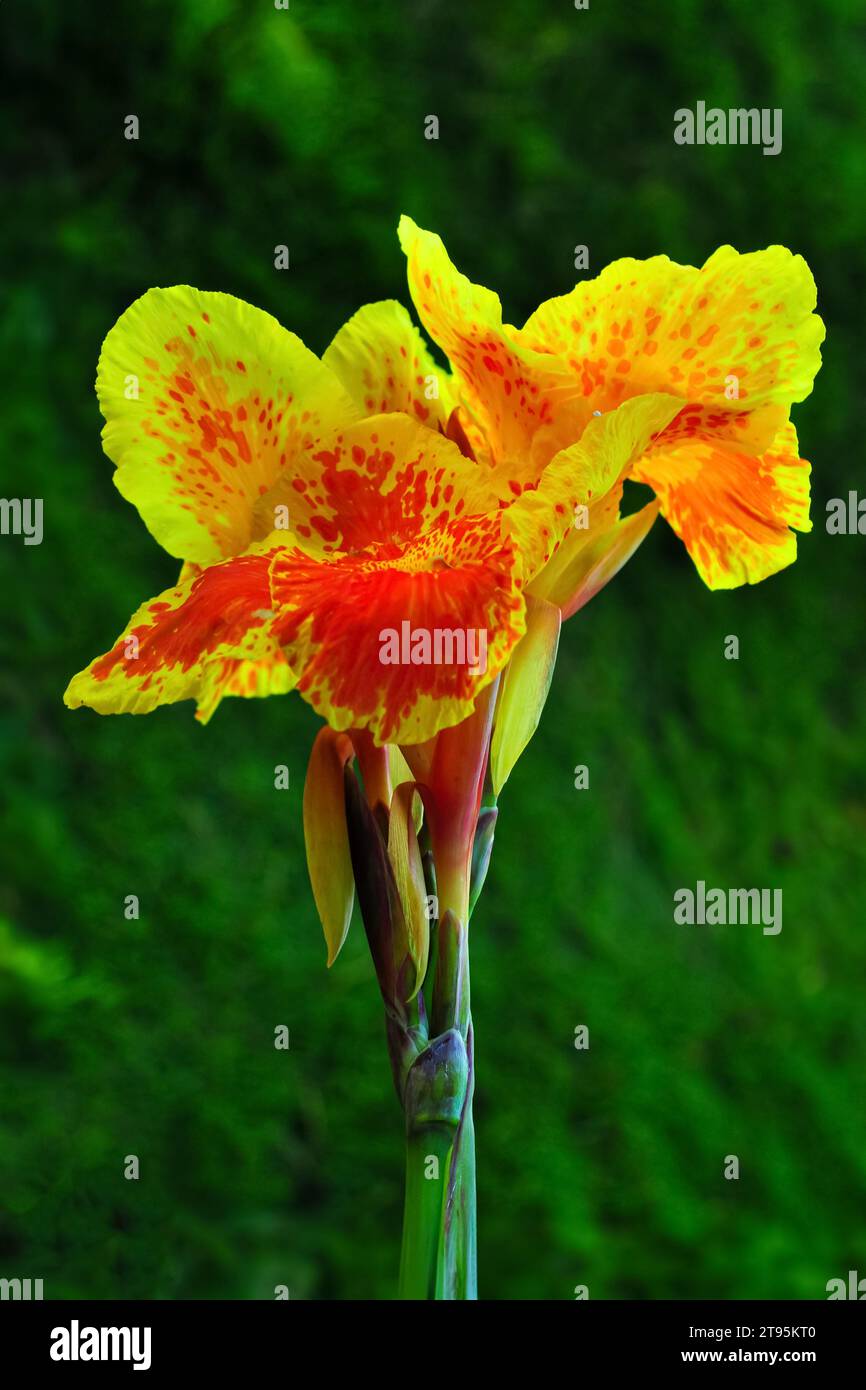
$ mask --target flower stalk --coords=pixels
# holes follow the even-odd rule
[[[474,1136],[472,1118],[471,1028],[466,1042],[457,1029],[451,1029],[433,1040],[411,1067],[404,1099],[406,1122],[406,1183],[399,1291],[400,1299],[443,1300],[468,1300],[477,1298]]]
[[[426,779],[416,784],[424,805],[424,824],[417,847],[431,917],[423,977],[419,984],[417,950],[413,957],[409,902],[389,845],[388,810],[382,802],[379,784],[359,757],[363,788],[351,764],[344,769],[346,821],[356,890],[385,1009],[387,1043],[395,1086],[405,1116],[406,1180],[399,1290],[400,1299],[465,1300],[477,1298],[473,1038],[470,1003],[468,933],[469,904],[477,897],[489,859],[495,813],[482,805],[496,691],[493,685],[469,720],[440,734],[431,748],[408,753]]]
[[[758,582],[794,561],[797,532],[809,531],[809,463],[801,458],[790,407],[809,394],[824,334],[811,273],[802,258],[779,246],[744,255],[722,246],[700,269],[657,258],[622,261],[537,308],[520,330],[504,322],[499,297],[459,273],[439,237],[403,217],[398,231],[418,316],[452,364],[444,375],[403,308],[391,300],[364,306],[341,328],[320,360],[269,315],[227,295],[180,286],[150,290],[123,314],[102,345],[96,384],[117,485],[164,549],[183,564],[176,584],[140,606],[111,648],[71,679],[64,701],[105,713],[139,713],[190,698],[205,723],[224,698],[300,693],[325,720],[312,748],[304,791],[304,835],[312,887],[332,966],[346,938],[357,896],[384,1006],[389,1056],[406,1131],[406,1192],[400,1297],[431,1299],[476,1298],[473,1032],[470,1012],[468,926],[488,869],[502,788],[536,730],[551,682],[562,627],[626,564],[660,514],[674,527],[711,590]],[[648,484],[656,498],[638,512],[622,514],[624,485]],[[383,635],[413,631],[412,655],[396,660]],[[421,388],[432,377],[442,384],[434,401]],[[130,372],[143,389],[129,398]]]

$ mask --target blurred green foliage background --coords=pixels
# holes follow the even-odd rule
[[[66,679],[110,643],[140,601],[175,581],[176,567],[113,488],[92,381],[101,340],[117,317],[146,287],[184,282],[235,293],[272,312],[319,352],[359,303],[408,293],[394,228],[401,210],[441,233],[462,270],[500,291],[511,322],[574,283],[574,245],[589,245],[591,275],[616,256],[662,253],[696,265],[725,241],[745,251],[779,241],[807,256],[829,332],[815,394],[794,412],[804,454],[814,462],[815,524],[795,567],[752,590],[711,595],[663,524],[617,581],[567,628],[543,726],[507,786],[489,884],[473,925],[481,1297],[567,1300],[585,1282],[592,1298],[823,1297],[827,1279],[866,1267],[866,910],[864,538],[826,535],[825,502],[862,484],[865,10],[849,1],[662,0],[655,5],[537,0],[330,3],[215,0],[77,6],[13,0],[0,13],[6,80],[2,130],[2,494],[45,498],[45,539],[40,548],[2,537],[0,1004],[0,1275],[42,1277],[50,1298],[267,1298],[284,1282],[294,1298],[390,1298],[395,1291],[402,1199],[401,1119],[388,1076],[380,1006],[359,921],[330,973],[306,878],[300,808],[306,757],[318,720],[300,698],[227,702],[204,731],[185,704],[133,721],[64,710]],[[784,929],[675,927],[671,894],[696,882],[784,889]],[[674,145],[673,110],[696,103],[783,108],[784,151]],[[274,791],[274,764],[289,764],[291,790]],[[722,659],[726,634],[740,635],[740,662]],[[575,764],[590,765],[590,791],[573,789]],[[123,920],[128,893],[141,896],[141,920]],[[276,1024],[291,1028],[290,1052],[273,1049]],[[740,1156],[740,1181],[723,1180],[726,1154]],[[141,1181],[122,1178],[128,1153],[141,1158]],[[273,269],[277,243],[290,246],[291,270]],[[577,1024],[590,1026],[590,1051],[573,1048]],[[122,137],[128,113],[140,117],[139,142]],[[429,113],[440,118],[439,142],[422,138]]]

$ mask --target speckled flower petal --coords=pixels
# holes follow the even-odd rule
[[[335,377],[299,340],[268,314],[228,295],[181,286],[149,290],[123,314],[104,342],[98,368],[97,391],[105,421],[103,448],[116,465],[115,482],[121,493],[136,506],[149,530],[166,550],[181,559],[207,565],[244,551],[253,538],[253,506],[282,471],[315,448],[319,438],[362,414]]]
[[[454,404],[450,373],[435,362],[404,306],[392,299],[363,306],[339,331],[323,355],[323,363],[333,371],[347,392],[367,416],[401,411],[434,429],[445,431]]]
[[[296,546],[275,553],[270,584],[277,616],[274,631],[298,680],[298,690],[334,729],[368,728],[378,743],[418,744],[469,715],[479,695],[502,667],[525,628],[521,565],[510,541],[502,539],[498,513],[453,521],[401,546],[372,547],[365,552],[314,556]]]
[[[710,588],[733,588],[745,583],[756,583],[792,563],[796,557],[796,531],[809,531],[809,463],[799,457],[796,430],[787,422],[769,448],[756,457],[733,444],[705,439],[668,446],[663,436],[634,469],[633,477],[653,487],[665,516],[685,544],[702,578]]]
[[[262,696],[289,691],[296,679],[270,628],[273,617],[269,586],[270,553],[264,548],[208,568],[199,575],[190,574],[176,585],[140,607],[111,649],[72,679],[63,699],[71,709],[86,705],[101,714],[149,712],[158,706],[187,699],[196,699],[198,719],[207,721],[223,696]]]

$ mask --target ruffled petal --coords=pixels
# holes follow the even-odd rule
[[[344,428],[294,464],[258,502],[254,530],[263,538],[282,523],[299,536],[305,549],[331,553],[362,550],[377,544],[399,546],[435,527],[443,527],[469,513],[486,511],[497,505],[499,494],[491,471],[464,457],[455,443],[401,412],[375,416]]]
[[[796,435],[788,421],[790,405],[807,397],[819,366],[824,324],[814,312],[817,290],[804,259],[777,246],[744,256],[724,246],[699,270],[656,257],[648,261],[621,260],[567,295],[541,305],[517,337],[524,346],[546,351],[559,362],[589,410],[607,411],[646,392],[668,392],[682,401],[681,409],[643,459],[636,460],[632,477],[655,488],[664,514],[684,540],[703,578],[712,588],[754,583],[793,561],[797,545],[789,528],[808,530],[808,465],[797,457]]]
[[[700,270],[659,256],[643,261],[623,259],[610,264],[597,278],[577,285],[569,294],[542,303],[516,337],[522,346],[555,355],[590,411],[611,409],[627,398],[645,392],[670,392],[691,403],[708,406],[723,416],[773,403],[786,407],[807,397],[818,369],[825,326],[814,312],[817,300],[815,282],[805,261],[781,246],[741,255],[728,245],[717,250]]]
[[[115,481],[120,492],[137,507],[149,530],[166,550],[179,558],[205,565],[244,551],[253,537],[253,505],[280,473],[340,425],[362,416],[333,373],[271,316],[231,296],[180,286],[148,291],[125,312],[105,339],[98,367],[97,392],[105,421],[103,448],[117,466]]]
[[[277,552],[272,563],[271,588],[277,619],[273,629],[298,680],[298,690],[335,729],[368,728],[378,743],[418,744],[469,715],[479,695],[506,662],[525,625],[520,562],[510,542],[502,539],[499,514],[457,520],[405,544],[356,553],[312,556],[297,545]]]
[[[825,327],[815,313],[816,289],[806,261],[779,246],[741,256],[728,246],[717,251],[702,269],[674,264],[666,257],[615,262],[596,279],[542,305],[519,331],[503,323],[499,297],[465,278],[453,265],[440,238],[402,218],[399,237],[407,256],[411,292],[423,322],[451,360],[461,401],[486,441],[488,455],[515,495],[534,485],[555,455],[578,440],[592,419],[641,394],[668,394],[680,400],[680,415],[671,421],[671,436],[736,441],[758,454],[771,446],[792,402],[807,396],[818,367]]]
[[[270,554],[263,548],[262,553],[250,553],[188,576],[177,585],[141,606],[113,647],[72,679],[63,699],[71,709],[86,705],[101,714],[149,712],[158,706],[192,698],[197,701],[197,717],[205,723],[223,697],[230,695],[249,697],[283,693],[296,684],[290,666],[270,630],[272,616],[269,580]]]
[[[632,471],[635,479],[649,484],[657,494],[663,514],[684,542],[702,578],[713,590],[758,582],[795,561],[796,555],[795,531],[811,530],[809,515],[809,462],[800,458],[794,425],[786,422],[769,449],[756,457],[730,442],[701,439],[669,445],[663,436]]]
[[[662,435],[680,406],[674,396],[658,393],[629,400],[614,411],[592,418],[578,442],[559,452],[544,469],[536,487],[528,488],[502,512],[503,533],[512,537],[521,556],[525,579],[539,597],[548,597],[547,566],[559,571],[558,549],[565,544],[570,548],[590,543],[608,531],[618,520],[623,481],[656,438]]]
[[[536,477],[557,450],[575,441],[580,434],[569,399],[574,394],[555,361],[519,342],[516,331],[503,324],[501,304],[496,294],[468,280],[452,263],[440,237],[421,229],[405,215],[399,223],[399,236],[407,261],[410,291],[423,324],[451,361],[460,400],[474,426],[473,445],[482,450],[517,490]],[[583,404],[575,417],[584,422]]]
[[[393,299],[365,305],[340,329],[323,355],[323,363],[332,370],[356,404],[367,416],[401,411],[431,428],[445,430],[454,404],[450,373],[436,364],[404,306]]]

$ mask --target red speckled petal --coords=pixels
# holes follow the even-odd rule
[[[511,544],[501,539],[499,514],[453,522],[402,547],[315,559],[298,547],[275,554],[270,584],[278,617],[274,630],[297,677],[299,691],[334,729],[368,728],[378,743],[419,744],[470,714],[477,697],[504,665],[525,624],[519,562]]]
[[[547,352],[558,360],[588,412],[612,409],[626,399],[645,392],[670,392],[716,416],[715,426],[703,432],[715,436],[727,417],[774,403],[786,409],[809,394],[819,364],[824,325],[814,311],[817,297],[813,278],[803,258],[779,246],[741,256],[729,246],[718,249],[700,270],[659,256],[643,261],[624,259],[612,263],[595,279],[578,284],[570,293],[543,303],[516,336],[521,346]]]
[[[450,373],[434,361],[405,308],[396,301],[388,300],[363,306],[339,331],[323,355],[323,363],[333,371],[347,392],[367,416],[401,411],[434,429],[446,430],[454,402]]]
[[[322,435],[362,415],[335,377],[301,342],[269,315],[233,297],[181,286],[150,290],[124,313],[105,340],[98,368],[97,391],[106,423],[103,434],[104,449],[117,466],[115,481],[121,493],[137,507],[151,533],[173,556],[205,565],[244,551],[252,539],[252,507],[281,471],[316,446]]]
[[[324,553],[363,550],[374,543],[399,547],[434,527],[442,527],[472,512],[484,513],[497,505],[499,495],[491,469],[464,457],[455,443],[401,412],[373,417],[343,429],[287,468],[256,508],[255,534],[263,538],[282,523],[299,537],[307,550],[315,546]]]
[[[271,554],[265,547],[189,576],[139,609],[111,650],[73,678],[64,697],[69,708],[87,706],[101,713],[145,713],[162,704],[195,698],[198,717],[206,722],[224,695],[261,696],[291,690],[295,679],[281,649],[270,633],[272,619],[269,577]]]
[[[400,242],[406,255],[410,290],[421,320],[451,361],[461,402],[474,428],[473,447],[487,453],[499,471],[503,469],[517,490],[536,478],[554,453],[578,439],[586,411],[580,401],[576,414],[568,398],[575,396],[556,361],[519,342],[517,332],[503,325],[500,301],[494,293],[471,282],[454,267],[440,238],[417,227],[409,217],[402,217],[399,227]]]
[[[632,477],[650,485],[657,494],[664,515],[685,544],[703,579],[710,588],[729,588],[757,582],[792,563],[796,557],[796,539],[791,529],[805,532],[812,528],[809,519],[809,464],[799,457],[795,426],[785,423],[771,447],[758,456],[740,451],[735,444],[704,439],[668,445],[663,435],[634,469]]]

